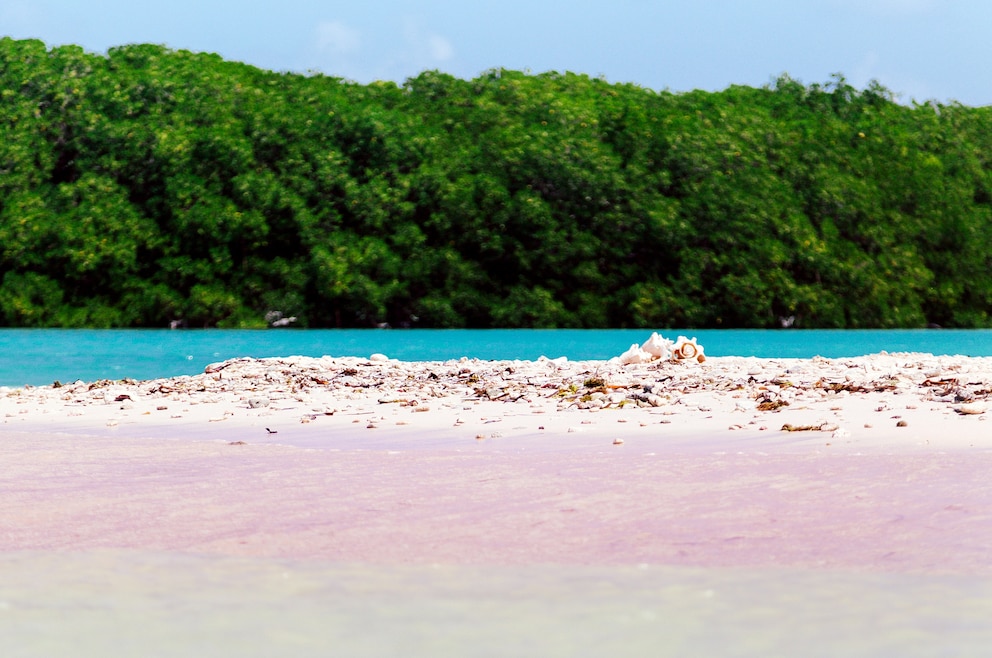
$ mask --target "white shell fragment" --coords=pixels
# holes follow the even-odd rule
[[[672,352],[673,341],[664,338],[656,332],[653,332],[646,342],[641,345],[641,350],[649,354],[656,359],[666,360],[671,358]]]
[[[958,414],[965,415],[980,415],[985,413],[986,409],[984,405],[975,403],[965,404],[959,406],[954,409]]]
[[[703,346],[699,345],[695,337],[690,339],[684,336],[679,336],[676,342],[664,338],[654,331],[649,338],[641,345],[634,344],[616,359],[621,365],[632,365],[648,363],[655,361],[695,361],[702,364],[705,360]]]
[[[648,363],[656,358],[636,344],[632,344],[629,349],[619,356],[620,364],[627,365]]]

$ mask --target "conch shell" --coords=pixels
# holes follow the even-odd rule
[[[674,342],[661,336],[655,331],[642,345],[632,344],[628,350],[611,361],[618,362],[623,365],[642,364],[657,361],[696,361],[702,364],[705,360],[702,346],[698,344],[695,337],[691,339],[681,336]]]
[[[630,348],[618,357],[621,364],[626,365],[648,363],[655,359],[651,354],[645,351],[635,343],[630,346]]]
[[[705,359],[702,346],[698,344],[695,337],[690,339],[683,336],[679,336],[672,349],[674,358],[678,360],[695,360],[700,363],[704,363]]]
[[[647,341],[641,345],[640,349],[649,354],[655,359],[667,360],[672,358],[672,348],[673,342],[660,336],[657,332],[653,332]]]

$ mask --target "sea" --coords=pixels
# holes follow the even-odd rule
[[[379,329],[313,330],[285,329],[253,330],[130,330],[0,329],[0,386],[45,385],[60,382],[132,379],[141,380],[202,373],[207,364],[240,357],[333,356],[367,357],[376,353],[407,361],[442,361],[464,357],[486,360],[533,360],[542,356],[575,360],[601,360],[617,356],[635,343],[643,343],[652,332],[644,329],[570,330],[467,330]],[[917,352],[945,355],[992,356],[992,330],[660,330],[665,338],[696,337],[708,356],[748,356],[772,358],[850,357],[883,352]]]
[[[207,657],[268,658],[287,655],[296,658],[473,657],[594,658],[609,657],[832,658],[912,658],[989,656],[991,603],[988,578],[874,573],[809,569],[685,568],[647,565],[613,567],[540,565],[516,567],[344,565],[126,551],[0,555],[0,634],[5,658]]]

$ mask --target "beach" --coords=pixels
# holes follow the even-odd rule
[[[899,591],[929,592],[929,601],[895,619],[888,649],[921,651],[954,635],[961,648],[991,639],[980,617],[992,604],[992,497],[986,475],[992,465],[992,440],[985,404],[992,387],[992,359],[884,353],[855,358],[659,360],[628,364],[611,361],[489,361],[401,362],[387,357],[239,359],[212,364],[200,375],[159,380],[61,383],[55,386],[0,389],[2,481],[0,544],[4,574],[35,574],[34,586],[0,592],[0,625],[19,629],[31,591],[65,592],[64,582],[87,570],[131,583],[115,600],[145,600],[158,574],[167,571],[192,591],[196,572],[229,574],[207,579],[210,596],[225,598],[252,580],[281,601],[277,573],[309,574],[312,583],[353,581],[348,599],[369,605],[361,619],[374,626],[384,601],[405,601],[403,615],[426,615],[414,625],[392,627],[409,652],[429,655],[432,645],[415,630],[463,620],[466,644],[499,632],[508,621],[490,611],[487,624],[447,606],[477,592],[480,606],[509,607],[522,616],[536,601],[557,602],[563,611],[536,624],[537,655],[595,655],[594,649],[657,646],[662,636],[699,649],[715,639],[695,627],[714,611],[692,610],[697,598],[737,609],[741,636],[736,655],[752,655],[822,633],[823,648],[853,648],[813,622],[825,607],[882,605]],[[789,615],[808,605],[809,634],[797,639],[770,619],[757,631],[749,602]],[[578,651],[547,628],[571,627],[592,615]],[[374,655],[389,648],[364,638],[349,645],[355,655]],[[293,599],[313,610],[329,604],[309,593]],[[617,622],[614,614],[640,601],[627,615],[637,628]],[[239,612],[246,623],[259,614],[259,605]],[[687,614],[686,624],[648,623]],[[522,593],[548,578],[531,599]]]

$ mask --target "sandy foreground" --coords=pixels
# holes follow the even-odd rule
[[[202,375],[150,381],[76,382],[53,387],[0,388],[0,631],[6,656],[389,656],[816,655],[878,656],[985,655],[992,636],[992,486],[992,435],[985,406],[992,384],[992,359],[881,353],[863,358],[795,360],[732,358],[627,365],[559,360],[420,363],[350,358],[237,360],[210,365]]]
[[[701,363],[667,362],[634,365],[559,360],[408,363],[385,359],[329,358],[244,359],[209,365],[203,375],[151,381],[79,382],[51,387],[0,389],[0,552],[125,549],[392,565],[639,565],[836,568],[891,572],[989,574],[992,570],[992,430],[984,404],[992,388],[992,359],[881,353],[863,358],[795,360],[721,357]]]

